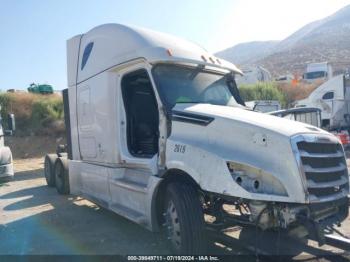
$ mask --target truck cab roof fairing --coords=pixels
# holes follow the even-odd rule
[[[209,53],[203,48],[186,40],[162,33],[146,29],[117,24],[105,24],[92,29],[85,34],[74,37],[68,40],[67,45],[68,49],[75,49],[70,52],[77,52],[79,49],[79,61],[77,66],[76,61],[68,60],[68,63],[75,63],[72,65],[68,65],[68,86],[75,85],[75,81],[81,82],[99,73],[115,66],[134,59],[142,58],[146,60],[150,63],[165,62],[183,62],[199,64],[215,67],[232,71],[239,74],[243,74],[236,66],[224,60],[218,59]],[[89,62],[81,69],[83,53],[87,45],[92,42],[94,43],[89,59]],[[80,49],[76,46],[80,43]],[[75,76],[78,72],[78,77]]]

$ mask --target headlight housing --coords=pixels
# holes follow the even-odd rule
[[[259,168],[245,164],[229,161],[228,160],[227,165],[232,177],[236,183],[247,191],[252,193],[267,194],[282,196],[289,196],[285,188],[279,180],[279,179]]]

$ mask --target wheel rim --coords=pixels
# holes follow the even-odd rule
[[[177,211],[173,202],[174,201],[169,201],[166,210],[165,214],[165,218],[166,222],[165,221],[166,231],[167,237],[168,239],[176,249],[180,249],[181,245],[181,233],[179,220]]]

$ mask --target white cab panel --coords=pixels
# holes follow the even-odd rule
[[[117,74],[113,72],[104,72],[78,85],[77,90],[78,97],[77,102],[78,127],[80,151],[82,160],[112,165],[116,165],[119,164],[118,146],[118,133],[116,126],[118,119],[116,97],[116,84]]]

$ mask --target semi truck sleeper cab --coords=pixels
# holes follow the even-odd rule
[[[84,34],[73,37],[67,41],[68,90],[64,92],[65,111],[68,136],[68,157],[46,156],[45,173],[49,185],[56,185],[58,192],[80,195],[155,232],[163,231],[176,253],[205,253],[205,226],[208,216],[212,216],[217,224],[231,221],[244,225],[255,225],[265,230],[273,228],[289,228],[310,223],[327,226],[342,222],[348,214],[347,195],[349,191],[349,178],[342,146],[333,135],[313,126],[251,111],[246,108],[235,83],[235,76],[242,74],[236,66],[212,55],[197,45],[175,37],[145,29],[116,24],[105,24],[97,27]],[[236,210],[230,213],[226,208],[227,204],[233,206]]]

